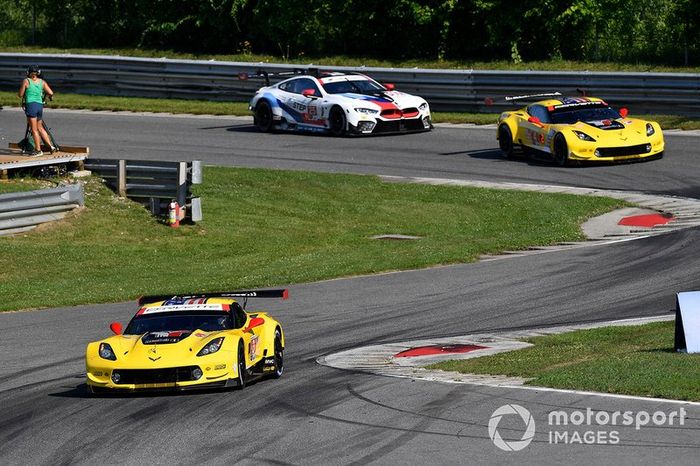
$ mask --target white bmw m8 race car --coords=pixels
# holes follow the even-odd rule
[[[310,70],[296,71],[297,75],[273,85],[268,85],[259,89],[250,102],[249,108],[253,112],[255,125],[263,132],[278,130],[287,131],[326,132],[335,136],[417,132],[432,130],[430,107],[423,98],[394,90],[394,84],[382,84],[363,74],[355,73],[319,72]],[[264,76],[268,83],[270,74],[261,72],[256,77]],[[238,76],[242,79],[247,79],[248,75]]]

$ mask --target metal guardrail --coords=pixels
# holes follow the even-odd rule
[[[160,215],[167,210],[168,203],[174,198],[180,206],[189,206],[186,210],[190,219],[195,222],[202,220],[201,205],[201,198],[191,196],[190,189],[191,184],[202,184],[202,178],[201,161],[182,162],[101,159],[90,158],[85,161],[85,168],[104,179],[108,186],[114,190],[120,196],[129,198],[147,206],[153,215]]]
[[[0,235],[6,235],[24,232],[30,230],[43,223],[61,219],[70,211],[84,204],[83,187],[79,184],[73,184],[49,189],[12,193],[0,195]]]
[[[321,66],[322,70],[363,72],[382,82],[392,82],[401,90],[423,96],[435,111],[456,111],[498,112],[514,106],[502,100],[505,95],[559,91],[566,95],[578,95],[577,89],[584,89],[588,94],[604,98],[611,104],[630,107],[633,113],[659,113],[700,116],[700,73],[581,72],[448,70]],[[261,69],[271,72],[291,69],[302,65],[137,58],[133,57],[45,54],[22,54],[0,53],[0,89],[15,90],[24,76],[28,64],[39,64],[43,69],[47,79],[58,92],[76,92],[90,94],[240,101],[247,101],[262,84],[259,80],[240,81],[237,74]],[[485,105],[486,97],[494,100],[493,106]]]

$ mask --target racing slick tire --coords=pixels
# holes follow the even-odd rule
[[[237,385],[236,389],[241,390],[245,388],[246,380],[246,372],[245,353],[244,348],[242,342],[239,345],[237,361],[237,377],[236,379]]]
[[[272,110],[269,103],[265,100],[261,100],[257,105],[255,110],[254,121],[259,130],[263,132],[271,132],[273,127],[273,119]]]
[[[568,146],[565,137],[560,133],[555,136],[553,144],[553,149],[554,161],[560,166],[565,166],[569,163],[568,154]]]
[[[283,349],[282,342],[281,332],[279,328],[275,330],[274,347],[274,357],[275,365],[271,377],[277,379],[281,377],[283,373],[284,369]]]
[[[342,136],[346,133],[347,125],[347,119],[344,112],[342,108],[338,106],[331,107],[331,110],[329,116],[329,129],[332,135],[337,137]]]
[[[499,147],[504,154],[506,158],[510,159],[514,159],[514,147],[512,135],[510,130],[508,126],[503,124],[499,126],[498,133]]]

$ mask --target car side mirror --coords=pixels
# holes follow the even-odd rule
[[[628,114],[628,109],[624,107],[623,107],[619,109],[619,113],[624,119]]]
[[[537,117],[535,116],[531,116],[528,118],[528,122],[532,123],[539,126],[542,126],[541,120]]]
[[[249,331],[254,328],[260,326],[264,324],[264,319],[259,317],[255,317],[250,320],[250,322],[244,331]]]
[[[395,85],[392,83],[388,83],[384,84],[384,86],[387,91],[391,91],[395,90]]]
[[[114,322],[110,324],[110,328],[113,333],[117,335],[121,335],[122,333],[122,327],[121,323],[117,322]]]
[[[309,98],[317,97],[316,95],[316,91],[313,89],[306,89],[302,91],[302,95]]]

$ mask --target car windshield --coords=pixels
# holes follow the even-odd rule
[[[608,106],[601,105],[599,106],[587,106],[556,109],[550,111],[551,121],[555,124],[573,124],[579,121],[586,122],[606,120],[614,120],[622,117],[616,110]]]
[[[353,79],[354,80],[345,79],[345,80],[329,82],[323,84],[323,87],[326,92],[330,94],[352,93],[369,94],[375,94],[384,91],[385,89],[373,81],[365,79],[359,79],[361,80]]]
[[[142,315],[134,317],[123,333],[129,335],[139,335],[151,332],[166,331],[175,331],[180,330],[193,331],[197,329],[205,331],[214,331],[228,329],[232,328],[230,315],[222,313],[179,313],[163,313],[148,315]]]

